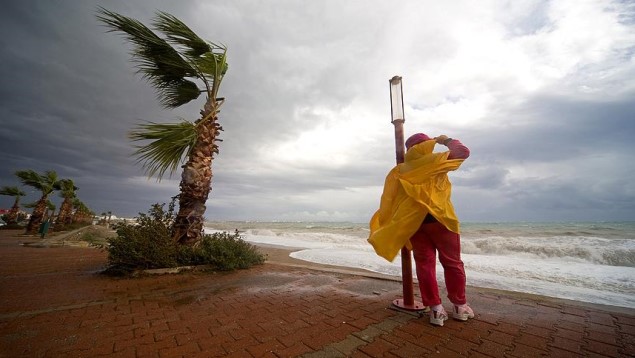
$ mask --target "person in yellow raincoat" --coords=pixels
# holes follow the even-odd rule
[[[417,133],[407,139],[404,163],[399,164],[390,171],[386,178],[379,208],[370,221],[370,235],[368,240],[373,246],[378,255],[392,262],[403,246],[413,250],[417,276],[423,304],[430,307],[430,324],[442,326],[448,315],[443,306],[440,298],[436,276],[436,252],[444,269],[444,275],[449,299],[453,305],[453,318],[464,322],[475,315],[467,303],[465,295],[466,276],[460,254],[459,222],[451,202],[451,184],[446,173],[457,169],[470,154],[469,149],[456,139],[449,138],[445,135],[432,138],[422,133]],[[441,152],[433,152],[436,144],[442,144],[448,147],[449,151]]]

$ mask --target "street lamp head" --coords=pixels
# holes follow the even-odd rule
[[[391,109],[392,122],[399,121],[403,123],[405,121],[404,114],[403,100],[402,87],[402,76],[395,76],[389,80],[390,87]]]

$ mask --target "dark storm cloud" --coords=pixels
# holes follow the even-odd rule
[[[4,5],[0,28],[5,35],[1,40],[0,66],[0,114],[2,121],[0,132],[0,150],[3,159],[0,180],[1,185],[18,185],[18,180],[13,174],[16,170],[32,169],[38,172],[53,170],[61,177],[71,178],[80,189],[78,196],[94,210],[114,210],[116,203],[102,205],[98,199],[116,187],[103,185],[106,178],[123,178],[140,174],[130,156],[133,150],[125,138],[135,117],[158,112],[151,109],[141,110],[139,105],[155,99],[147,85],[131,79],[132,69],[115,68],[111,63],[125,54],[126,49],[119,45],[119,52],[113,54],[107,46],[112,40],[97,23],[94,17],[95,4],[89,3],[35,1],[27,3],[10,2]],[[38,199],[34,193],[25,200]]]
[[[470,147],[473,155],[452,175],[456,205],[462,218],[473,220],[627,219],[635,216],[633,147],[635,102],[633,91],[633,48],[623,45],[633,38],[632,14],[618,3],[598,11],[592,4],[581,4],[582,11],[594,11],[594,31],[600,38],[579,39],[579,32],[589,27],[581,17],[581,28],[561,14],[566,3],[545,1],[496,4],[404,2],[397,5],[386,2],[206,1],[5,1],[0,12],[0,79],[0,185],[18,185],[13,172],[20,169],[53,170],[75,181],[79,197],[96,212],[111,211],[120,216],[132,216],[178,193],[179,172],[159,183],[146,177],[132,155],[134,147],[126,135],[140,121],[172,122],[180,118],[195,120],[202,101],[171,111],[161,108],[151,87],[135,73],[128,44],[118,34],[110,33],[94,18],[98,5],[149,23],[158,9],[182,18],[200,37],[229,46],[229,71],[220,90],[226,100],[220,114],[223,143],[213,165],[214,175],[206,217],[227,219],[311,219],[366,221],[377,206],[385,175],[395,162],[386,80],[396,74],[404,74],[409,109],[406,133],[424,129],[457,137]],[[508,58],[503,67],[488,68],[489,60]],[[482,94],[496,99],[493,104],[478,106]],[[9,206],[13,198],[0,197],[0,208]],[[456,115],[460,122],[438,120]],[[469,104],[485,110],[478,116]],[[38,198],[30,191],[25,203]]]
[[[603,101],[599,99],[587,100],[578,100],[569,98],[540,96],[530,99],[522,105],[510,108],[499,116],[498,126],[474,133],[475,151],[486,154],[480,157],[486,161],[495,160],[505,160],[531,162],[553,162],[588,155],[601,151],[618,152],[626,152],[632,149],[632,139],[635,134],[635,123],[632,119],[635,112],[635,102],[631,101],[635,93],[622,100]]]

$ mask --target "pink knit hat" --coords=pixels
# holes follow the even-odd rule
[[[423,133],[416,133],[408,138],[405,143],[407,149],[409,149],[413,146],[417,144],[432,139]]]

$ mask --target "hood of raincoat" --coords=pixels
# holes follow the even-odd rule
[[[433,153],[436,142],[432,139],[417,144],[410,148],[405,155],[404,162],[394,167],[388,174],[386,178],[379,208],[370,220],[370,233],[368,241],[374,248],[376,253],[389,261],[393,261],[398,252],[405,246],[411,248],[409,240],[418,229],[426,215],[430,214],[451,231],[459,233],[459,223],[450,199],[451,195],[451,184],[446,173],[458,169],[464,159],[448,159],[449,151],[438,153]]]

